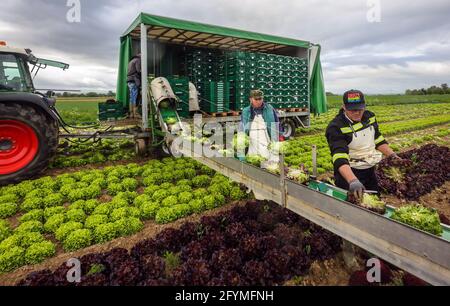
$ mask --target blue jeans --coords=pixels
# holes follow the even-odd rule
[[[136,106],[139,93],[139,89],[134,82],[128,82],[128,87],[130,91],[130,103],[132,106]]]

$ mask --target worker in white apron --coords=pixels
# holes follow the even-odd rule
[[[258,155],[264,158],[270,163],[279,163],[279,155],[269,149],[271,142],[277,142],[281,140],[279,118],[274,108],[269,104],[264,103],[264,93],[260,90],[252,90],[250,93],[250,105],[243,110],[241,124],[241,131],[245,132],[250,137],[250,142],[247,156],[254,155]]]

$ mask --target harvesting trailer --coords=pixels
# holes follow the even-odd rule
[[[116,103],[109,105],[110,113],[108,124],[115,124],[122,120],[116,120],[122,110],[122,118],[128,112],[129,106],[127,79],[128,62],[137,54],[142,53],[142,96],[141,111],[142,119],[139,123],[142,132],[137,139],[137,150],[143,154],[150,147],[163,147],[165,153],[169,153],[171,138],[161,119],[160,108],[155,103],[155,86],[149,86],[152,81],[162,77],[169,81],[168,86],[176,96],[175,108],[177,112],[177,117],[191,125],[194,113],[202,113],[202,123],[237,124],[240,120],[240,112],[249,102],[249,89],[264,88],[278,95],[271,95],[271,103],[279,112],[285,138],[293,137],[297,127],[309,127],[311,113],[319,114],[327,111],[327,106],[320,60],[320,46],[309,42],[211,25],[141,13],[121,38],[119,70]],[[108,115],[105,111],[103,118],[108,120]],[[103,103],[99,109],[106,108]],[[292,61],[298,64],[288,64]]]
[[[168,119],[184,120],[192,124],[192,115],[189,111],[182,116],[183,107],[179,105],[191,98],[195,101],[195,87],[185,100],[180,98],[185,92],[176,93],[176,86],[169,82],[171,76],[182,75],[183,71],[177,61],[190,46],[204,50],[245,51],[302,58],[307,62],[307,108],[291,112],[279,111],[285,128],[290,134],[298,126],[309,126],[309,114],[326,112],[326,102],[320,62],[320,47],[308,42],[144,14],[140,14],[122,37],[116,102],[110,101],[100,105],[100,116],[109,127],[103,131],[92,134],[63,134],[59,137],[89,138],[106,137],[131,137],[135,139],[138,152],[146,152],[152,147],[166,147],[167,151],[173,138],[168,127]],[[244,184],[253,191],[257,199],[271,200],[383,259],[433,284],[450,284],[450,229],[443,224],[444,233],[442,237],[435,236],[390,219],[393,208],[389,207],[388,212],[383,216],[347,202],[347,192],[313,179],[304,186],[287,179],[283,170],[279,176],[232,158],[216,158],[206,157],[190,148],[181,148],[181,153],[191,157],[237,182]],[[54,153],[58,142],[58,125],[65,126],[54,107],[55,102],[50,93],[44,95],[34,90],[26,62],[42,67],[44,63],[66,69],[67,65],[49,61],[36,60],[28,51],[0,47],[0,185],[19,181],[32,176],[43,170]],[[128,109],[127,66],[130,59],[140,51],[142,55],[142,93],[141,120],[124,119]],[[241,119],[236,113],[231,116],[203,116],[203,123],[220,123],[237,122]],[[279,168],[283,169],[284,159],[282,155]],[[122,130],[115,130],[115,127],[130,126]]]
[[[137,153],[146,154],[153,148],[162,148],[166,154],[170,154],[170,145],[173,138],[165,121],[169,116],[192,124],[194,112],[186,105],[197,98],[196,89],[205,84],[197,78],[191,82],[185,82],[186,88],[177,88],[179,77],[187,77],[186,64],[181,62],[190,48],[207,52],[214,50],[221,52],[251,52],[288,60],[297,59],[300,71],[286,69],[286,73],[298,73],[305,78],[296,77],[299,83],[288,83],[292,90],[287,92],[288,96],[278,95],[277,105],[295,106],[287,113],[285,108],[278,107],[285,137],[293,136],[297,127],[309,127],[311,112],[318,114],[326,112],[326,101],[320,61],[320,46],[304,41],[175,19],[141,13],[121,38],[120,57],[116,100],[108,101],[99,105],[99,118],[105,128],[100,131],[76,133],[68,131],[67,126],[57,112],[52,91],[45,94],[36,91],[33,85],[31,74],[50,66],[67,69],[67,64],[35,58],[29,50],[9,48],[3,42],[0,51],[0,186],[34,177],[43,171],[55,154],[59,138],[81,138],[97,140],[101,138],[134,138]],[[141,120],[127,119],[129,112],[129,94],[127,84],[127,71],[129,60],[140,51],[142,55],[142,87]],[[223,117],[207,114],[201,110],[203,123],[239,123],[239,110],[248,103],[248,86],[240,90],[236,84],[234,90],[236,100],[238,92],[243,94],[240,101],[235,101],[235,110]],[[170,109],[162,110],[157,103],[156,91],[164,93],[163,87],[171,91],[170,100],[175,100]],[[267,78],[270,71],[262,68],[262,72],[256,72],[250,77],[256,81],[260,78]],[[277,82],[278,93],[284,93],[281,85],[292,77],[279,75]],[[224,81],[230,83],[229,76],[234,73],[231,64],[224,68]],[[161,76],[172,82],[151,87],[149,83],[158,81]],[[283,101],[284,97],[295,100],[301,94],[302,101]],[[246,62],[251,66],[260,60],[254,58]],[[204,99],[207,105],[214,107],[216,102]],[[255,82],[244,86],[268,85]],[[216,89],[225,89],[219,86],[209,93],[217,95]],[[34,67],[30,73],[28,64]],[[63,128],[65,132],[59,133],[59,128]],[[224,111],[231,111],[229,105]],[[290,64],[282,64],[284,69]],[[302,88],[293,88],[297,84]]]

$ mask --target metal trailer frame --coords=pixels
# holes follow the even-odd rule
[[[148,113],[150,107],[150,96],[148,86],[148,53],[148,27],[145,23],[140,23],[140,35],[141,67],[142,91],[142,111],[141,115],[142,119],[141,126],[143,132],[148,136],[149,129],[153,131],[155,129],[152,123],[151,129],[150,125]],[[293,120],[297,127],[310,127],[310,119],[311,113],[309,112],[280,112],[279,116],[281,120],[287,118]],[[204,117],[202,118],[205,123],[217,123],[236,122],[240,121],[240,116],[230,116],[226,117]],[[312,45],[305,51],[307,52],[308,68],[308,110],[311,106],[310,83],[312,70],[311,69],[310,58],[311,48],[316,47]],[[153,145],[161,143],[152,139]],[[192,118],[184,120],[189,123],[192,122]],[[155,132],[151,132],[153,137]]]
[[[157,117],[156,110],[152,110],[149,93],[148,74],[148,63],[149,49],[148,43],[150,39],[163,43],[220,49],[239,50],[273,53],[292,53],[296,52],[298,57],[306,58],[308,65],[308,85],[307,83],[309,112],[280,112],[281,123],[292,122],[291,127],[309,127],[313,95],[310,89],[318,87],[324,98],[314,96],[323,104],[325,97],[322,78],[317,76],[315,67],[320,65],[319,57],[311,58],[312,51],[316,47],[320,52],[320,46],[307,41],[264,34],[200,23],[141,13],[121,37],[121,53],[119,65],[119,73],[117,93],[117,101],[125,106],[127,98],[126,79],[124,75],[129,58],[133,43],[140,46],[142,57],[141,75],[142,79],[142,101],[141,120],[124,119],[102,122],[101,124],[115,127],[122,126],[139,128],[139,132],[129,133],[135,137],[135,143],[144,142],[147,147],[142,147],[146,152],[149,147],[158,147],[165,139],[171,137],[154,121]],[[230,116],[228,117],[203,117],[206,123],[213,123],[235,122],[239,121],[240,116]],[[91,138],[94,134],[88,135],[80,133],[75,138]],[[101,138],[109,137],[107,132],[99,132],[96,137]],[[71,138],[70,134],[61,137]],[[317,83],[323,85],[317,85],[316,79],[320,79]],[[154,53],[158,52],[154,46]]]
[[[416,229],[363,208],[341,200],[286,179],[283,175],[278,176],[256,167],[239,161],[233,158],[220,157],[216,158],[208,158],[187,149],[182,149],[183,154],[196,160],[237,182],[245,185],[254,192],[256,198],[262,200],[271,200],[284,207],[392,264],[434,285],[450,285],[450,242],[444,239]]]

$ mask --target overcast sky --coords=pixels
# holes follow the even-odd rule
[[[119,47],[119,38],[141,11],[153,14],[214,24],[259,32],[301,39],[321,44],[323,49],[322,59],[326,89],[336,93],[341,93],[350,88],[357,88],[368,93],[400,93],[409,88],[418,88],[450,82],[450,0],[406,1],[368,0],[316,0],[131,0],[81,0],[81,23],[68,23],[66,16],[68,11],[67,0],[2,0],[0,15],[0,40],[6,40],[9,45],[31,48],[36,56],[64,61],[71,64],[70,70],[63,72],[51,68],[37,76],[36,83],[38,88],[76,89],[98,91],[115,90],[116,84]],[[378,17],[370,3],[380,3],[380,22],[368,22]]]

